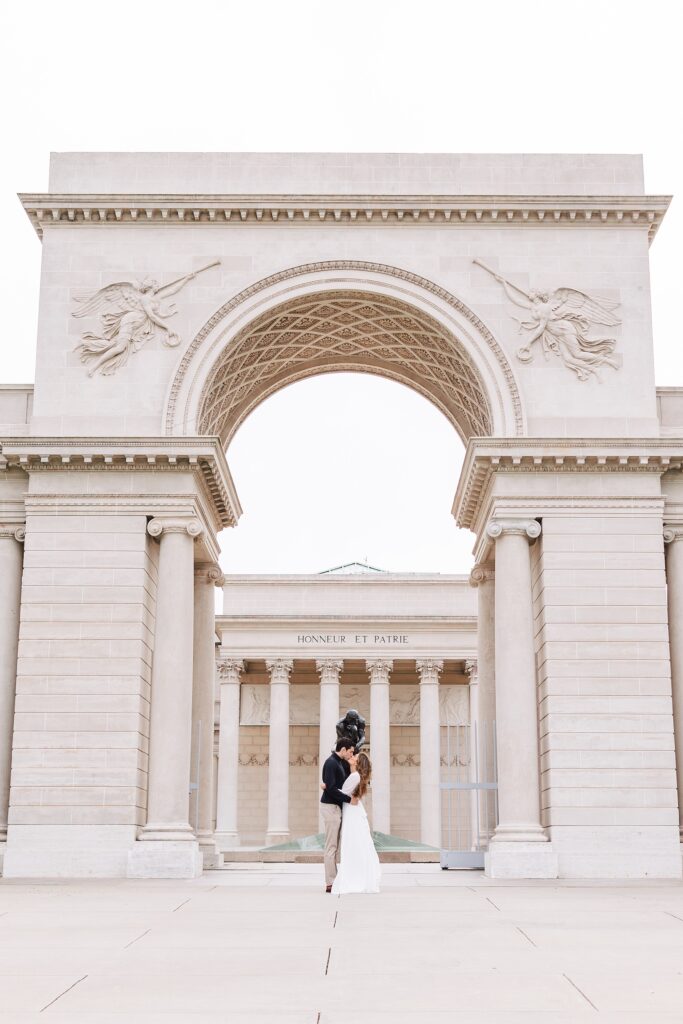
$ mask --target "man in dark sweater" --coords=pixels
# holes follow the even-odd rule
[[[336,742],[335,751],[325,760],[322,771],[322,780],[324,787],[321,799],[321,814],[324,825],[325,834],[324,857],[326,892],[330,892],[337,873],[337,864],[342,815],[341,810],[343,803],[357,804],[358,799],[343,792],[342,787],[350,772],[348,758],[354,754],[354,746],[350,740],[341,739]]]

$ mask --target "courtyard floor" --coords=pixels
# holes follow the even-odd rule
[[[477,872],[442,872],[434,865],[384,865],[384,890],[377,896],[332,897],[322,892],[322,867],[298,865],[236,865],[193,881],[0,881],[0,1023],[65,1022],[76,1024],[318,1024],[422,1024],[542,1024],[683,1022],[683,887],[680,883],[494,882]]]

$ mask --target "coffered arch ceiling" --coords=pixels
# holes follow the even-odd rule
[[[445,415],[465,442],[472,436],[491,436],[494,422],[484,383],[472,359],[458,338],[434,318],[417,307],[388,295],[368,291],[331,289],[298,296],[268,310],[242,328],[218,356],[205,383],[199,406],[198,427],[201,434],[219,436],[226,447],[243,421],[260,402],[283,387],[298,380],[326,372],[349,371],[372,373],[403,383],[432,401]]]

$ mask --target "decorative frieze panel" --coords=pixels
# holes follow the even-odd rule
[[[241,688],[240,724],[247,726],[265,726],[269,724],[270,710],[270,689],[268,685],[244,683]],[[419,726],[419,687],[405,684],[390,685],[390,724],[396,726]],[[316,686],[302,684],[292,684],[290,688],[290,724],[300,726],[319,726],[319,692]],[[469,702],[467,685],[445,685],[439,687],[441,725],[467,725],[469,721]],[[342,709],[356,708],[367,720],[371,732],[371,724],[369,717],[369,686],[342,685],[340,689],[340,704]]]

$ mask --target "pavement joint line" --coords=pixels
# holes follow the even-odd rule
[[[172,912],[174,913],[178,910],[183,906],[190,902],[190,901],[192,897],[190,897],[174,908]]]
[[[498,911],[500,912],[500,907],[498,907],[490,897],[486,897],[487,901]]]
[[[599,1012],[598,1008],[591,1000],[572,980],[568,975],[563,973],[563,976],[570,984],[596,1012]]]
[[[531,939],[529,935],[518,926],[515,926],[516,928],[525,939],[536,948],[538,948],[537,944]]]
[[[128,944],[124,945],[123,949],[127,949],[151,931],[151,929],[147,929],[146,931],[129,942]]]
[[[328,974],[329,967],[332,949],[332,947],[328,947],[328,955],[325,970],[325,976],[329,975]]]
[[[333,923],[333,929],[336,928],[336,925],[338,917],[339,911],[338,911],[334,913],[336,914],[335,915]]]
[[[55,1003],[64,995],[76,987],[77,985],[89,976],[86,974],[73,983],[63,991],[60,993],[39,1011],[41,1013],[43,1012]]]
[[[664,911],[665,914],[674,918],[675,919],[683,922],[683,918],[679,917],[678,915],[674,914],[671,912]]]

